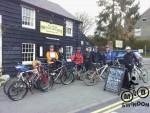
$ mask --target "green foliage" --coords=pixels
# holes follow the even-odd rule
[[[100,0],[98,2],[98,6],[100,7],[101,11],[99,14],[99,15],[97,18],[97,28],[95,32],[95,36],[98,37],[102,37],[107,38],[114,41],[114,40],[119,39],[128,40],[133,37],[133,32],[134,26],[139,18],[139,11],[138,13],[139,7],[139,3],[135,3],[135,0]]]
[[[105,38],[96,37],[92,36],[93,37],[88,37],[89,41],[93,44],[99,47],[105,46],[107,44],[108,40]]]
[[[145,46],[146,46],[146,49],[149,50],[150,50],[150,40],[136,40],[136,39],[132,37],[133,38],[129,38],[129,40],[122,40],[123,42],[123,48],[126,48],[124,47],[129,46],[134,49],[141,49],[145,50]],[[88,37],[88,39],[89,39],[92,44],[93,42],[93,44],[98,46],[101,47],[105,46],[109,40],[107,38],[97,37],[93,37],[95,36],[91,37]],[[115,40],[111,40],[113,41],[113,45],[115,49]]]

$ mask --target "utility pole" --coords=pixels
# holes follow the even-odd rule
[[[145,57],[147,54],[147,47],[145,42]]]

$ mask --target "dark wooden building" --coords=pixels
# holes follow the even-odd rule
[[[35,58],[38,57],[45,57],[45,54],[48,49],[50,45],[54,45],[56,49],[61,46],[63,47],[65,55],[67,59],[67,61],[70,61],[70,57],[77,46],[83,46],[88,42],[84,42],[85,40],[82,34],[79,29],[79,24],[80,26],[81,22],[77,20],[74,16],[67,12],[67,11],[57,4],[51,2],[47,0],[0,0],[0,67],[4,67],[3,68],[6,73],[11,73],[14,71],[14,67],[17,63],[21,63],[26,65],[30,65]]]

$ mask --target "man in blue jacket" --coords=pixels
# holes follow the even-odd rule
[[[115,53],[111,50],[109,46],[107,44],[106,48],[106,52],[104,53],[105,59],[105,63],[111,65],[112,65],[115,59]]]

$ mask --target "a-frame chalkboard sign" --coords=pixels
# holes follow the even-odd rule
[[[109,73],[107,79],[105,83],[104,90],[116,93],[119,95],[121,91],[122,86],[124,77],[125,75],[125,68],[123,67],[111,66],[109,70]]]

